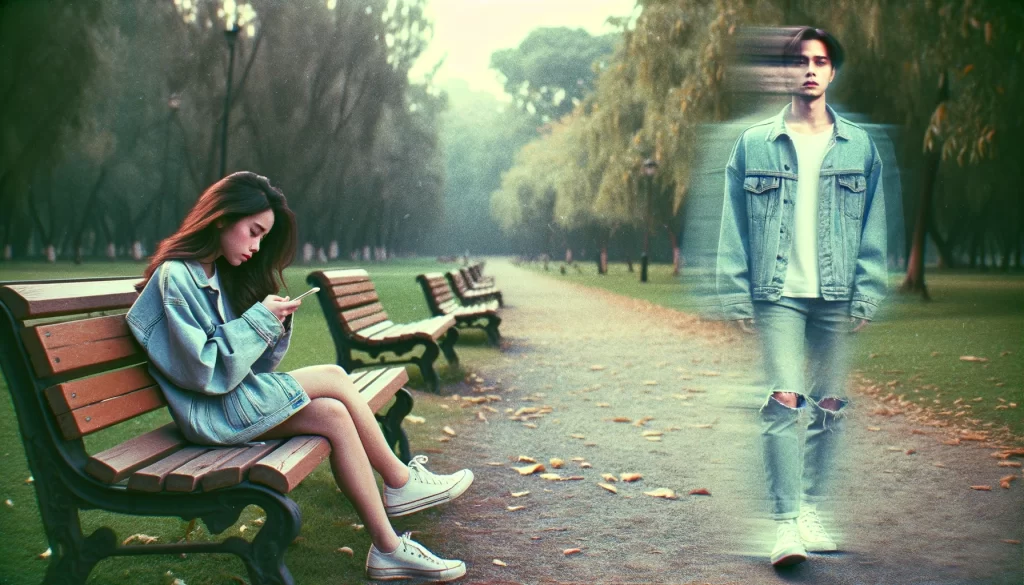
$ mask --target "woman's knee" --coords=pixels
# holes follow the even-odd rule
[[[302,411],[308,411],[310,416],[314,417],[319,422],[323,424],[340,426],[353,424],[351,415],[348,409],[341,401],[330,398],[321,397],[312,400]]]

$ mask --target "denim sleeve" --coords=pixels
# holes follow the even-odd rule
[[[873,160],[867,187],[864,215],[861,231],[861,240],[854,276],[851,309],[851,316],[862,319],[871,320],[886,293],[887,283],[887,268],[886,261],[887,233],[885,200],[882,177],[882,162],[876,148],[872,145]]]
[[[725,172],[725,188],[716,266],[716,287],[722,318],[729,320],[753,318],[753,309],[749,265],[749,254],[747,200],[743,187],[745,163],[743,142],[744,138],[742,134],[734,148]]]
[[[238,318],[217,326],[210,333],[204,330],[193,312],[197,303],[193,297],[194,287],[177,279],[171,273],[166,280],[163,292],[163,309],[167,320],[166,343],[167,351],[150,353],[151,362],[173,382],[181,388],[209,395],[225,394],[235,389],[251,371],[254,364],[268,348],[277,343],[283,332],[281,322],[261,303],[256,303]]]
[[[292,334],[293,320],[293,315],[289,315],[283,323],[284,327],[284,332],[275,344],[262,355],[252,367],[253,371],[257,373],[266,373],[274,371],[283,359],[289,347]]]

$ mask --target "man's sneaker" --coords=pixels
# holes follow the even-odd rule
[[[375,546],[371,545],[366,564],[368,578],[376,580],[420,579],[441,582],[456,580],[464,575],[466,571],[465,563],[458,560],[446,560],[437,557],[420,544],[412,540],[408,532],[401,536],[400,543],[397,549],[390,553],[382,553]]]
[[[771,561],[772,565],[778,567],[794,565],[804,562],[807,558],[807,554],[800,537],[799,530],[795,522],[779,522],[777,530],[777,538],[775,546],[771,553]]]
[[[422,465],[429,460],[426,456],[418,455],[408,464],[410,477],[407,483],[399,488],[390,488],[385,484],[383,498],[386,512],[389,517],[402,516],[453,500],[466,491],[473,481],[474,476],[471,470],[465,469],[450,475],[438,475],[429,471]]]
[[[798,525],[800,537],[807,551],[812,552],[830,552],[838,550],[837,544],[832,539],[824,529],[818,516],[816,508],[803,505],[801,509],[797,524]]]

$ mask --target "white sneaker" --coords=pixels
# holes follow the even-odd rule
[[[777,538],[775,546],[771,553],[771,564],[778,567],[794,565],[804,562],[807,558],[807,553],[801,541],[799,530],[795,522],[779,522],[777,530]]]
[[[389,517],[402,516],[453,500],[464,492],[472,484],[474,476],[471,470],[465,469],[450,475],[438,475],[429,471],[422,465],[429,460],[426,456],[418,455],[408,464],[410,477],[407,483],[399,488],[390,488],[385,484],[383,498],[386,512]]]
[[[803,505],[801,509],[797,524],[798,524],[800,537],[807,551],[812,552],[830,552],[839,550],[837,545],[828,534],[823,527],[818,516],[816,508],[812,506]]]
[[[463,576],[466,571],[465,563],[459,560],[450,560],[440,559],[420,544],[410,539],[410,533],[407,532],[401,536],[399,547],[391,553],[382,553],[372,544],[367,559],[366,568],[369,579],[376,580],[422,579],[438,582],[452,581]]]

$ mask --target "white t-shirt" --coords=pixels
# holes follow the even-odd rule
[[[218,305],[217,305],[222,321],[226,322],[226,314],[224,298],[225,297],[216,267],[214,265],[214,273],[208,280],[212,288],[217,291]]]
[[[832,137],[834,125],[830,125],[824,130],[815,134],[803,134],[796,132],[787,124],[786,129],[794,144],[797,156],[798,177],[796,190],[791,252],[784,282],[783,296],[802,298],[813,298],[821,296],[818,257],[817,231],[820,173],[821,166],[829,141]]]

